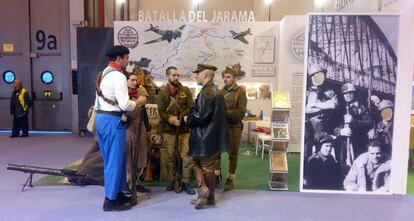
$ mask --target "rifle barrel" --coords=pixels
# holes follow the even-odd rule
[[[87,175],[85,174],[78,173],[74,170],[64,169],[60,169],[41,167],[31,166],[25,165],[9,164],[8,163],[7,170],[12,170],[19,171],[21,172],[35,174],[33,173],[52,175],[59,176],[78,177],[84,177]]]

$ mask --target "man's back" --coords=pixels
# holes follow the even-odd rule
[[[191,156],[209,156],[217,153],[226,151],[228,147],[228,133],[226,117],[226,111],[224,99],[216,85],[211,81],[204,85],[201,91],[197,97],[197,101],[194,108],[191,109],[188,118],[188,122],[191,129],[190,139],[189,143],[190,149],[188,154]]]

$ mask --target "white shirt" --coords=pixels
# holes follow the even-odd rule
[[[95,108],[100,110],[107,111],[132,111],[136,108],[136,103],[130,100],[129,99],[127,84],[126,78],[124,74],[118,71],[109,71],[105,77],[103,77],[100,86],[103,95],[107,98],[114,101],[116,100],[118,102],[118,106],[114,106],[104,101],[100,96],[96,95],[95,104]],[[108,67],[104,69],[103,73],[106,73],[107,69],[112,67]]]

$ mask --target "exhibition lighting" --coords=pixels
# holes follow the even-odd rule
[[[116,0],[116,3],[120,5],[124,3],[126,1],[124,0]]]
[[[197,5],[201,3],[203,1],[201,0],[192,0],[193,4]]]
[[[326,2],[326,0],[315,0],[314,2],[316,6],[317,7],[321,7],[325,6]]]
[[[273,0],[264,0],[264,1],[266,5],[270,5],[271,4]]]

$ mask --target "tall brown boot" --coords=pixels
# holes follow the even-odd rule
[[[207,202],[207,199],[209,195],[209,189],[206,184],[204,175],[202,169],[198,165],[194,165],[193,167],[193,171],[195,175],[197,181],[198,189],[198,198],[194,201],[191,203],[195,205],[195,209],[199,209],[204,208]],[[213,172],[213,176],[214,178],[214,174]]]
[[[206,183],[209,190],[209,195],[207,199],[207,205],[215,205],[215,190],[216,178],[214,172],[209,172],[205,174]]]

